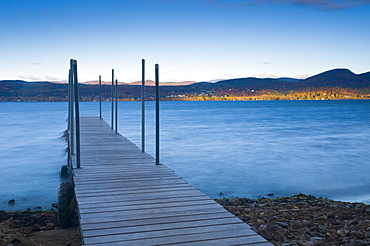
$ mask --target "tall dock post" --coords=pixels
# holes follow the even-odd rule
[[[70,142],[70,154],[73,155],[74,155],[74,109],[73,105],[74,101],[74,92],[73,75],[72,58],[70,62],[69,79],[69,88],[70,92],[69,97],[69,110],[70,108],[69,114],[69,118]]]
[[[71,171],[73,168],[73,166],[71,157],[72,153],[71,142],[72,133],[71,135],[72,127],[71,127],[73,120],[73,114],[71,114],[73,107],[73,102],[72,100],[73,96],[72,89],[73,88],[72,83],[72,73],[71,69],[69,69],[68,80],[68,123],[68,162],[67,160],[68,167]]]
[[[114,69],[112,69],[112,80],[111,95],[111,99],[112,103],[111,108],[111,130],[113,130],[114,118]]]
[[[102,119],[102,90],[101,81],[101,77],[99,74],[99,111],[100,119]]]
[[[159,148],[160,140],[159,135],[160,131],[159,126],[159,65],[157,64],[155,64],[155,74],[156,100],[156,165],[160,165],[160,153]]]
[[[69,69],[68,80],[68,128],[70,134],[70,124],[72,119],[71,116],[71,69]]]
[[[142,107],[142,146],[142,152],[145,152],[145,59],[142,59],[142,89],[141,93]]]
[[[118,81],[116,78],[115,89],[115,132],[117,135],[118,131]]]
[[[76,60],[72,60],[73,70],[72,68],[73,73],[74,87],[75,103],[76,125],[76,154],[77,168],[80,168],[80,162],[81,164],[80,157],[80,126],[79,109],[78,90],[78,85],[77,66],[77,62]]]

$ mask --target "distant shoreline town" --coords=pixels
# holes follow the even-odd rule
[[[260,100],[331,100],[354,99],[370,99],[370,72],[359,74],[355,74],[347,69],[334,69],[305,79],[280,78],[276,79],[268,78],[242,78],[218,81],[214,83],[206,82],[202,82],[186,81],[178,83],[169,82],[161,83],[160,94],[162,101],[237,101]],[[13,102],[17,101],[26,102],[43,102],[64,101],[68,101],[68,86],[66,83],[46,82],[29,82],[18,80],[2,80],[0,83],[0,102]],[[141,100],[141,82],[127,83],[120,82],[118,88],[118,101],[137,101]],[[97,81],[81,83],[79,87],[79,95],[81,101],[95,101],[99,100],[99,86]],[[111,82],[106,82],[102,84],[102,100],[107,101],[111,100]],[[146,81],[146,100],[154,100],[155,94],[154,81]]]

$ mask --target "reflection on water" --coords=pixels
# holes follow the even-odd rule
[[[277,196],[293,195],[300,192],[320,196],[349,201],[360,201],[370,203],[370,181],[367,176],[370,171],[368,155],[370,131],[370,101],[264,101],[260,102],[161,102],[161,163],[168,166],[194,186],[213,198],[218,198],[221,191],[224,196],[258,197],[273,193]],[[0,128],[2,135],[0,146],[0,209],[13,210],[39,206],[48,209],[56,200],[60,167],[66,164],[65,143],[59,138],[66,127],[67,103],[1,103],[0,114]],[[141,119],[141,102],[119,102],[119,131],[140,147]],[[154,155],[154,103],[148,101],[146,121],[147,144],[146,149],[149,154]],[[95,116],[99,115],[98,102],[82,102],[81,107],[81,116]],[[110,123],[110,102],[103,102],[103,118]],[[10,209],[5,202],[10,199],[15,199],[15,206]]]

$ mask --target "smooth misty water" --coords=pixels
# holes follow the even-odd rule
[[[194,186],[213,198],[237,196],[254,198],[273,193],[277,196],[293,195],[300,192],[335,199],[370,203],[370,162],[368,157],[370,130],[370,101],[255,101],[251,102],[161,102],[161,163],[168,166]],[[65,143],[58,138],[66,127],[67,103],[1,103],[0,126],[4,141],[0,142],[1,151],[0,156],[1,177],[0,182],[0,209],[23,209],[40,205],[48,209],[51,203],[56,202],[57,188],[61,181],[58,173],[61,166],[65,164],[66,158],[64,151]],[[141,102],[119,102],[119,132],[141,147]],[[147,102],[147,152],[154,155],[154,102]],[[80,104],[82,116],[97,116],[99,103],[89,102]],[[110,102],[103,102],[103,117],[110,124]],[[16,201],[16,206],[8,207],[5,202],[13,197]]]
[[[57,202],[57,189],[60,182],[59,173],[60,167],[65,164],[66,160],[65,149],[66,145],[60,138],[63,132],[66,128],[66,103],[0,103],[0,130],[1,134],[0,147],[0,210],[23,210],[40,206],[45,209],[51,208],[51,204]],[[15,206],[9,206],[5,203],[11,199],[15,199]]]

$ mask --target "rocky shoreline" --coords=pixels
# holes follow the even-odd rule
[[[370,245],[370,206],[360,203],[353,203],[336,201],[299,194],[290,197],[252,199],[244,198],[215,199],[216,201],[233,214],[250,225],[252,229],[275,245],[289,246],[298,245],[344,245]],[[23,245],[28,246],[73,246],[82,245],[77,224],[70,228],[61,229],[57,223],[57,211],[28,211],[8,212],[0,211],[0,246],[9,246]]]
[[[334,245],[339,246],[354,245],[358,246],[365,245],[370,245],[370,206],[360,203],[341,202],[323,198],[318,198],[301,194],[290,197],[282,197],[273,199],[267,198],[254,199],[240,198],[220,199],[216,201],[236,216],[250,225],[252,229],[275,245],[289,246],[298,245]]]
[[[70,228],[60,228],[57,219],[57,211],[22,211],[10,212],[0,211],[0,246],[17,246],[15,245],[29,246],[80,246],[81,244],[80,236],[77,224]]]

